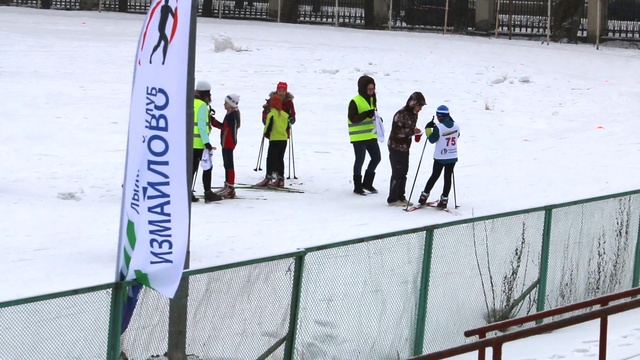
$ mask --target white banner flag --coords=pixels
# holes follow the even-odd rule
[[[186,119],[187,101],[187,88],[191,5],[190,1],[164,0],[152,0],[140,36],[136,57],[130,109],[128,139],[120,227],[116,281],[134,279],[170,298],[174,296],[182,275],[188,243],[189,225],[189,197],[187,181],[187,126],[192,127],[193,119]]]

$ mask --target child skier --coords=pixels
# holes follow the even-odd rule
[[[270,100],[274,95],[278,95],[282,100],[282,108],[288,115],[290,124],[293,125],[296,120],[296,116],[295,109],[293,101],[294,97],[291,93],[288,92],[288,84],[285,82],[279,82],[276,87],[276,91],[269,94],[269,99],[267,99],[265,105],[263,105],[262,121],[265,125],[267,116],[270,111]]]
[[[286,150],[290,129],[290,119],[288,113],[283,110],[282,98],[275,93],[269,100],[270,110],[265,120],[265,124],[263,134],[269,141],[269,145],[267,155],[266,177],[260,182],[255,185],[259,186],[273,186],[284,187],[284,157]]]
[[[225,180],[224,187],[216,193],[222,197],[227,199],[235,197],[235,181],[234,158],[233,153],[237,143],[237,130],[241,127],[240,113],[238,109],[239,99],[239,95],[233,94],[225,96],[224,107],[227,112],[222,122],[220,122],[212,116],[210,120],[211,126],[221,130],[220,137],[222,148],[223,163],[225,170]]]
[[[437,124],[432,119],[425,128],[429,143],[435,143],[433,170],[418,201],[421,206],[426,204],[431,191],[441,174],[443,167],[445,171],[443,192],[436,206],[443,209],[447,208],[448,201],[448,197],[451,187],[453,170],[458,159],[457,146],[457,140],[460,135],[460,128],[451,117],[448,109],[445,105],[441,105],[436,109]]]

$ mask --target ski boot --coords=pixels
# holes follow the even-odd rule
[[[272,181],[272,177],[270,175],[266,175],[264,179],[256,184],[256,186],[263,187],[268,186],[271,181]]]
[[[418,201],[418,203],[422,206],[426,205],[427,201],[428,201],[429,193],[422,192]]]
[[[273,177],[273,179],[269,184],[270,186],[279,187],[284,187],[285,182],[284,181],[284,177],[282,176],[276,176],[278,177]]]
[[[236,195],[234,186],[227,183],[225,183],[225,187],[224,187],[222,192],[219,193],[220,197],[224,199],[230,199],[235,198]]]
[[[436,206],[441,209],[446,209],[448,204],[448,197],[442,196],[441,196],[439,201],[438,202]]]

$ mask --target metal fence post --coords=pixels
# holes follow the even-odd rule
[[[120,360],[120,343],[122,328],[123,306],[126,288],[124,287],[122,282],[116,282],[112,290],[111,303],[111,308],[108,334],[107,349],[107,360]]]
[[[393,15],[393,0],[390,0],[389,5],[389,10],[388,14],[389,18],[388,25],[388,30],[390,30],[392,29]]]
[[[639,286],[640,280],[640,217],[639,215],[639,220],[636,245],[634,260],[634,266],[632,282],[632,287],[634,288]]]
[[[545,309],[545,305],[546,289],[548,273],[548,266],[550,246],[550,242],[552,218],[552,209],[546,209],[545,212],[542,238],[541,253],[540,265],[539,282],[537,302],[536,311],[540,312]],[[540,320],[535,323],[540,324]]]
[[[302,291],[302,283],[305,254],[296,256],[295,260],[291,298],[289,326],[285,345],[284,360],[290,360],[294,358],[295,344],[296,338],[300,303],[300,299]]]
[[[414,344],[413,353],[414,356],[421,355],[424,347],[424,341],[426,321],[426,315],[430,275],[431,260],[432,256],[434,234],[434,230],[427,230],[425,236],[425,241],[423,253],[423,262],[420,283],[419,294],[416,318],[415,340]]]

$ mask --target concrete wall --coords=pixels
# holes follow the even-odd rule
[[[476,0],[476,16],[475,23],[476,31],[485,32],[495,31],[495,25],[496,10],[494,4],[494,0]]]
[[[602,0],[588,0],[587,17],[587,41],[591,43],[596,43],[598,36],[602,37],[607,28],[607,21],[608,1]],[[599,30],[598,28],[598,5],[600,5],[600,14]]]

